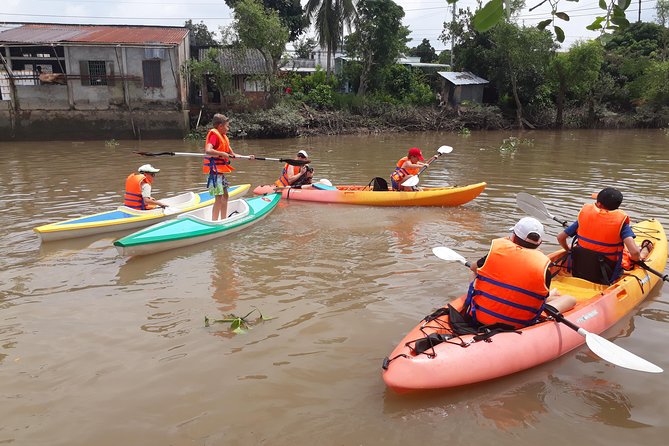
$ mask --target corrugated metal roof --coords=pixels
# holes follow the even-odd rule
[[[251,74],[267,74],[268,70],[262,53],[256,49],[245,49],[245,50],[230,48],[222,48],[218,50],[219,54],[218,60],[221,66],[225,71],[234,75]],[[199,51],[200,60],[203,59],[208,49],[204,48]]]
[[[490,82],[469,72],[444,72],[440,71],[438,74],[455,85],[473,85],[486,84]]]
[[[111,25],[71,25],[49,24],[30,24],[0,32],[0,43],[31,44],[47,44],[56,43],[60,44],[73,43],[109,44],[176,45],[181,43],[188,33],[188,29],[179,27],[155,27]]]

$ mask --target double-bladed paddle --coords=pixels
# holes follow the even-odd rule
[[[547,304],[543,309],[558,322],[563,324],[575,331],[585,338],[586,344],[594,354],[609,362],[624,368],[651,373],[661,373],[663,370],[656,365],[622,348],[600,336],[590,332],[566,319],[559,311]],[[432,251],[438,258],[448,261],[455,261],[469,267],[470,263],[461,255],[449,248],[445,247],[435,247]]]
[[[419,182],[419,175],[424,172],[433,161],[443,154],[449,153],[453,151],[453,147],[445,145],[439,147],[436,154],[431,157],[426,163],[419,171],[416,175],[411,176],[400,185],[407,187],[411,187],[416,186]]]
[[[191,156],[200,157],[209,156],[203,153],[191,152],[156,152],[134,151],[133,153],[143,156]],[[272,158],[255,156],[254,159],[259,160],[277,161],[286,163],[295,166],[303,166],[310,163],[311,161],[307,159],[302,160],[300,159]],[[231,158],[236,158],[251,159],[251,156],[241,155],[236,155]]]
[[[523,211],[536,218],[544,220],[549,219],[553,220],[559,223],[564,227],[568,226],[567,221],[562,221],[550,213],[542,201],[535,197],[525,192],[521,192],[516,195],[517,206]]]

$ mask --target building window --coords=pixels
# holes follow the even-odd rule
[[[162,88],[161,69],[161,60],[144,60],[142,63],[143,68],[144,88]]]
[[[106,68],[106,61],[88,61],[89,85],[94,86],[108,85],[107,73]]]

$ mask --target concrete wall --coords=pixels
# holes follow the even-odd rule
[[[19,105],[21,109],[30,110],[36,109],[43,110],[68,110],[70,107],[68,97],[68,91],[67,86],[54,84],[50,85],[25,86],[17,85],[16,87],[17,95],[19,99]]]
[[[12,113],[6,100],[0,103],[0,141],[23,140],[95,140],[118,139],[173,139],[182,138],[188,130],[188,111],[163,111],[159,110],[143,111],[111,110],[99,110],[95,112],[76,110],[23,110]]]
[[[0,140],[101,139],[182,138],[188,132],[188,86],[180,71],[180,63],[189,53],[187,41],[176,47],[164,48],[154,53],[147,53],[144,47],[122,47],[80,46],[64,48],[65,70],[70,77],[66,85],[47,84],[39,85],[16,85],[17,109],[12,112],[10,100],[0,100]],[[82,72],[82,60],[87,67],[88,61],[105,61],[108,85],[91,85],[86,72]],[[161,88],[144,87],[143,60],[160,60]]]

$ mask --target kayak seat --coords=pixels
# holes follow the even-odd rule
[[[608,285],[612,283],[615,267],[615,263],[598,252],[583,248],[576,245],[571,249],[572,275],[575,277],[587,280],[595,283]]]
[[[388,185],[387,181],[383,178],[379,177],[374,177],[369,183],[367,187],[373,191],[388,191]]]

